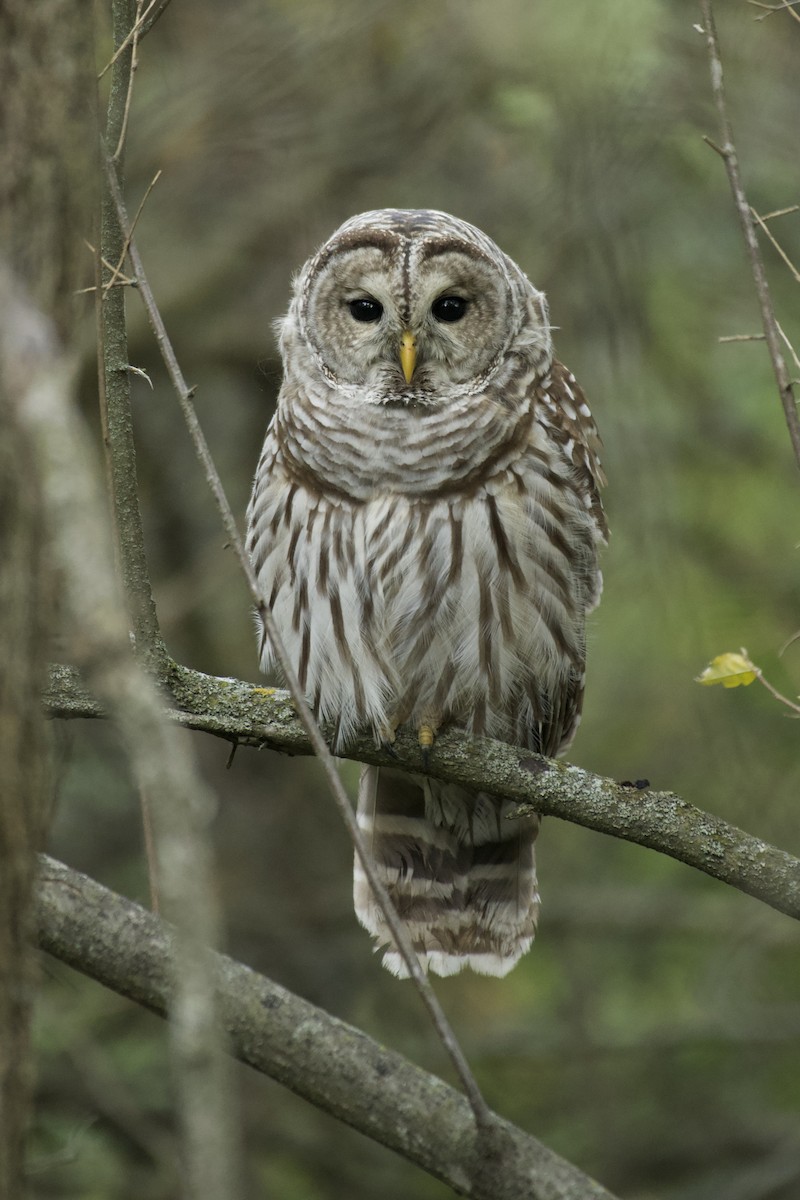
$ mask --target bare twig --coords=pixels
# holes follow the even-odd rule
[[[792,701],[777,690],[765,677],[760,670],[757,673],[757,680],[769,691],[772,696],[785,706],[792,710],[796,715],[800,716],[800,705]]]
[[[433,777],[512,800],[532,810],[644,846],[673,858],[758,899],[777,910],[800,920],[800,860],[700,809],[671,792],[630,788],[563,762],[544,759],[490,738],[477,741],[452,728],[441,733],[428,771]],[[178,723],[245,745],[269,747],[297,755],[314,753],[308,737],[288,693],[206,675],[175,664],[170,684],[177,708],[169,714]],[[103,711],[82,686],[75,670],[54,666],[45,702],[52,716],[66,719],[103,717]],[[401,729],[393,746],[395,757],[390,759],[369,735],[358,736],[348,744],[347,755],[360,762],[420,771],[420,749],[412,732]]]
[[[800,0],[784,0],[779,4],[768,4],[763,2],[763,0],[747,0],[751,5],[760,9],[765,10],[759,15],[753,18],[757,21],[762,21],[778,12],[785,11],[789,13],[795,20],[800,21],[800,15],[796,12],[794,7]]]
[[[129,287],[137,287],[136,280],[131,280],[126,277],[122,276],[116,279],[113,284],[104,285],[103,290],[107,290],[107,288],[112,286],[116,288]],[[83,288],[77,289],[72,293],[76,296],[92,294],[97,291],[96,285],[91,285]]]
[[[787,649],[800,639],[800,630],[798,630],[787,639],[779,649],[778,656],[781,657]]]
[[[477,1123],[483,1128],[490,1127],[492,1116],[431,984],[423,971],[406,929],[398,917],[387,891],[376,870],[336,767],[334,759],[306,702],[295,670],[281,639],[269,607],[262,593],[239,533],[238,528],[192,403],[193,390],[186,383],[147,279],[135,240],[129,238],[129,258],[152,327],[210,489],[216,501],[229,541],[237,556],[259,614],[264,623],[301,720],[320,763],[337,807],[345,824],[376,900],[383,911],[393,938],[469,1099]],[[107,174],[121,227],[128,228],[128,218],[113,163],[107,161]]]
[[[755,220],[762,229],[782,259],[789,269],[796,282],[800,282],[800,273],[794,265],[787,254],[783,249],[766,224],[766,218],[762,218],[751,205],[750,210]]]
[[[168,6],[170,0],[151,0],[147,7],[136,20],[123,41],[117,48],[109,61],[97,76],[99,81],[112,68],[121,54],[128,48],[135,36],[140,41],[149,32]]]
[[[232,1054],[334,1116],[391,1149],[473,1200],[614,1200],[604,1188],[534,1138],[500,1117],[494,1117],[500,1157],[487,1159],[467,1101],[447,1084],[362,1033],[230,958],[215,954],[210,961]],[[52,859],[42,856],[39,895],[40,943],[45,950],[116,991],[162,1015],[168,1005],[171,961],[171,928],[152,914]]]
[[[98,261],[98,253],[97,249],[88,239],[84,239],[84,243],[95,258],[95,262],[99,261],[105,269],[117,277],[114,286],[137,286],[136,281],[122,274],[121,269],[122,263],[118,263],[116,267],[101,255]],[[95,285],[87,288],[78,289],[73,293],[76,295],[85,294],[96,291]]]
[[[130,229],[126,231],[124,244],[118,261],[115,267],[111,268],[111,277],[105,285],[106,289],[113,287],[120,278],[127,283],[132,282],[122,275],[122,270],[128,251],[129,240],[135,230],[144,207],[155,185],[163,172],[159,169],[148,186],[142,198],[131,223]]]
[[[763,334],[746,334],[722,336],[718,338],[718,343],[729,343],[742,342],[761,341],[765,341],[765,335]]]
[[[781,338],[789,351],[795,366],[800,371],[800,360],[792,344],[780,324],[776,322],[776,327]]]
[[[719,116],[723,147],[715,147],[723,157],[735,205],[744,237],[759,303],[765,336],[795,458],[800,468],[800,418],[794,393],[781,348],[780,338],[750,206],[745,195],[726,102],[719,45],[711,0],[700,0],[709,59],[712,91]]]
[[[787,215],[793,214],[800,211],[800,205],[796,204],[791,206],[776,210],[762,215],[762,220],[767,221]]]
[[[142,19],[142,27],[140,35],[140,40],[150,32],[153,27],[161,17],[169,5],[170,0],[156,0],[156,2],[151,4]]]

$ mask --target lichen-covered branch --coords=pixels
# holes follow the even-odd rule
[[[215,954],[210,962],[217,981],[219,1006],[232,1054],[368,1136],[394,1150],[451,1186],[457,1193],[484,1200],[614,1200],[604,1188],[517,1127],[493,1114],[490,1133],[478,1132],[469,1103],[458,1091],[355,1029],[230,958]],[[39,892],[39,943],[47,951],[110,988],[163,1016],[168,1006],[172,977],[172,930],[160,918],[63,865],[43,856]]]
[[[690,804],[673,793],[626,786],[564,762],[546,759],[490,739],[475,740],[451,729],[439,735],[429,766],[430,775],[520,802],[520,816],[527,810],[553,816],[657,850],[759,899],[779,911],[800,919],[800,860],[787,853]],[[178,723],[242,744],[267,747],[295,755],[309,755],[312,749],[287,693],[277,689],[258,687],[234,679],[216,678],[174,664],[169,684],[176,705],[169,713]],[[52,716],[67,718],[102,716],[102,710],[82,686],[76,672],[66,667],[53,667],[45,701]],[[346,748],[346,757],[369,763],[421,771],[420,750],[414,735],[401,730],[394,746],[396,757],[389,757],[368,734],[357,737]]]

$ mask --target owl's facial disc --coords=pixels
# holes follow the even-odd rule
[[[362,401],[379,405],[388,403],[415,406],[447,403],[464,390],[478,395],[501,357],[514,326],[514,301],[508,276],[480,250],[455,238],[413,240],[376,237],[338,247],[334,241],[305,283],[301,309],[306,335],[327,378],[341,385],[357,388]]]

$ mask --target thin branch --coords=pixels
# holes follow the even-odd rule
[[[169,6],[170,0],[156,0],[156,3],[150,5],[147,11],[143,16],[143,21],[140,36],[140,40],[148,34]]]
[[[796,282],[800,282],[800,273],[794,265],[788,255],[783,249],[766,224],[766,218],[762,218],[755,209],[751,206],[750,210],[755,220],[762,229],[790,271]]]
[[[747,0],[751,5],[765,11],[753,18],[757,21],[762,21],[778,12],[787,11],[795,20],[800,22],[800,15],[796,12],[794,7],[800,0],[783,0],[783,2],[775,5],[764,3],[763,0]]]
[[[136,281],[123,274],[121,269],[125,258],[115,266],[100,254],[97,249],[88,239],[84,239],[85,244],[94,257],[96,273],[99,264],[114,276],[113,281],[105,286],[138,286]],[[98,290],[95,286],[75,290],[74,295],[93,293]]]
[[[104,268],[116,276],[115,287],[121,284],[134,287],[138,286],[136,281],[122,274],[120,262],[115,266],[101,255],[98,260]],[[97,262],[98,250],[88,239],[84,239],[84,243]],[[96,291],[96,288],[94,286],[76,290],[73,294],[78,295]]]
[[[781,657],[787,649],[800,639],[800,630],[798,630],[786,640],[780,648],[778,653],[778,657]]]
[[[765,335],[763,334],[746,334],[722,336],[718,337],[718,343],[724,343],[746,342],[757,341],[765,341]]]
[[[796,204],[784,208],[772,211],[766,214],[763,214],[761,219],[764,221],[768,221],[783,216],[793,214],[800,211],[800,205]]]
[[[115,539],[115,549],[138,654],[156,674],[164,675],[168,667],[169,658],[161,636],[150,582],[140,513],[132,421],[124,288],[105,289],[103,267],[114,273],[113,264],[119,261],[125,242],[112,196],[103,180],[95,257],[95,303],[98,344],[98,380],[102,436]],[[106,136],[109,144],[117,144],[123,120],[130,52],[129,46],[113,67],[109,97]],[[130,6],[127,0],[115,0],[112,9],[115,42],[123,43],[130,24]]]
[[[772,695],[776,699],[784,705],[792,710],[796,715],[800,716],[800,706],[778,691],[763,675],[759,670],[757,677],[759,681]]]
[[[603,1187],[514,1125],[492,1113],[496,1156],[488,1157],[466,1100],[453,1088],[362,1033],[230,958],[215,954],[209,959],[232,1054],[362,1133],[387,1146],[472,1200],[615,1200]],[[42,856],[39,892],[39,924],[41,948],[112,989],[163,1016],[168,1003],[172,968],[171,928],[149,912],[52,859]]]
[[[405,925],[400,921],[386,888],[377,872],[336,767],[334,759],[307,704],[293,665],[284,646],[269,606],[261,591],[193,406],[193,390],[185,380],[145,273],[135,240],[129,237],[129,259],[154,333],[208,484],[217,504],[230,544],[234,549],[260,616],[266,628],[302,723],[314,752],[319,759],[334,801],[345,824],[376,900],[383,912],[395,943],[467,1094],[478,1124],[488,1130],[490,1112],[430,982],[423,971]],[[107,160],[107,176],[121,227],[127,229],[129,222],[114,165]]]
[[[719,116],[723,147],[716,147],[724,159],[731,190],[744,237],[759,303],[765,336],[795,458],[800,468],[800,418],[792,385],[781,349],[780,338],[750,206],[745,195],[726,102],[719,45],[711,0],[700,0],[709,59],[712,91]]]
[[[459,731],[447,730],[440,734],[428,770],[433,777],[516,801],[520,806],[656,850],[758,899],[781,912],[800,920],[800,860],[670,793],[632,788],[560,761],[544,759],[499,741],[474,739]],[[168,714],[179,723],[243,745],[263,746],[297,755],[314,753],[288,693],[233,680],[216,678],[177,665],[169,682],[177,707]],[[102,717],[102,710],[82,686],[78,674],[66,667],[54,667],[45,701],[51,716],[69,719]],[[356,737],[346,748],[347,757],[366,763],[399,767],[412,772],[421,770],[420,749],[413,734],[401,728],[393,747],[397,758],[391,758],[367,735]]]
[[[122,276],[116,279],[113,283],[104,285],[102,290],[106,290],[112,286],[116,288],[132,287],[134,288],[138,286],[135,280],[131,280],[126,277]],[[94,294],[98,290],[95,284],[79,289],[75,289],[72,294],[76,296],[83,295]]]
[[[120,279],[127,283],[131,283],[122,273],[122,268],[128,253],[129,241],[135,230],[145,205],[155,185],[163,172],[159,169],[148,186],[142,198],[131,223],[130,228],[126,231],[124,243],[119,259],[115,267],[111,268],[111,277],[105,286],[107,290]]]
[[[130,29],[124,40],[117,48],[109,61],[97,76],[98,80],[102,79],[107,72],[112,68],[121,54],[128,48],[135,36],[139,41],[149,32],[168,6],[170,0],[152,0],[148,6]]]
[[[790,353],[795,366],[800,371],[800,360],[792,344],[779,323],[776,323],[779,334]]]

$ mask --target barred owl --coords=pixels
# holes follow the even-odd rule
[[[284,375],[275,416],[267,432],[248,511],[248,550],[261,586],[314,713],[336,725],[334,749],[345,752],[352,731],[366,726],[387,746],[399,725],[409,722],[427,750],[441,726],[450,725],[554,757],[569,744],[579,721],[584,683],[585,617],[600,597],[597,549],[607,534],[600,499],[599,439],[582,392],[571,373],[554,358],[546,299],[486,234],[449,214],[425,210],[380,210],[355,216],[338,229],[300,271],[279,333]],[[425,968],[447,976],[467,966],[486,974],[505,975],[533,942],[539,904],[534,857],[538,819],[506,820],[507,801],[419,775],[367,766],[359,779],[358,820],[380,873]],[[354,888],[356,915],[385,951],[383,962],[397,976],[407,973],[357,859]],[[261,629],[261,667],[270,670],[274,652]]]

